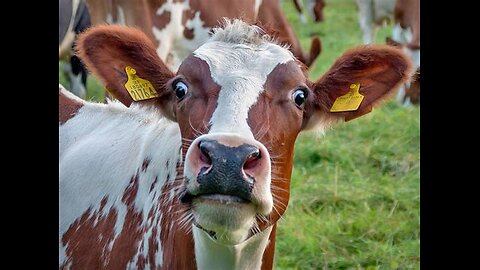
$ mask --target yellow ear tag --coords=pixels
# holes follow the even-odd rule
[[[136,74],[136,70],[130,66],[126,66],[125,70],[128,78],[127,82],[125,83],[125,87],[130,95],[134,101],[144,100],[154,98],[159,96],[151,83],[147,80],[141,78]]]
[[[344,95],[337,98],[329,111],[332,112],[353,111],[358,109],[360,105],[364,98],[364,96],[359,93],[360,83],[350,84],[350,91]]]

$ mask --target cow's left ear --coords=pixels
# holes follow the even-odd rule
[[[79,56],[88,68],[104,85],[107,90],[124,105],[129,106],[134,102],[158,105],[167,117],[174,120],[172,109],[170,104],[174,96],[166,87],[167,83],[174,75],[159,57],[153,44],[144,33],[135,28],[116,25],[101,25],[90,28],[79,36],[76,49]]]
[[[333,122],[340,119],[348,121],[366,114],[372,110],[372,107],[388,97],[403,83],[411,77],[412,73],[411,61],[407,55],[397,48],[385,45],[368,45],[348,50],[342,55],[333,65],[313,86],[313,98],[305,107],[308,117],[305,129],[309,129],[316,126],[320,122]]]

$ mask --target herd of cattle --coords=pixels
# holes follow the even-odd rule
[[[71,79],[84,84],[87,70],[97,77],[115,99],[106,103],[95,103],[84,100],[85,88],[72,85],[68,90],[59,85],[60,182],[59,269],[273,269],[277,222],[283,215],[289,203],[294,144],[300,131],[316,129],[322,130],[339,121],[348,121],[365,115],[400,88],[409,93],[420,85],[413,79],[419,75],[419,12],[414,11],[420,1],[391,0],[393,17],[398,26],[387,44],[360,46],[346,51],[323,76],[313,81],[309,80],[308,69],[322,50],[320,39],[313,36],[308,53],[303,51],[277,0],[214,1],[186,0],[118,0],[104,1],[60,0],[59,56],[74,57],[66,71],[72,74]],[[360,18],[364,36],[373,35],[365,24],[378,22],[380,1],[358,1],[360,14],[369,14],[370,19]],[[322,21],[325,1],[308,1],[304,4],[295,0],[298,11],[309,9],[315,21]]]

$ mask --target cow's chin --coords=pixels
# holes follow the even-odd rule
[[[209,195],[199,196],[192,200],[192,205],[193,215],[196,226],[206,231],[216,242],[227,245],[236,245],[246,240],[250,235],[251,230],[254,225],[256,214],[256,208],[251,202],[247,202],[234,196],[215,194]]]

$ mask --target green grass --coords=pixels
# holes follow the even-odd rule
[[[374,109],[371,113],[353,121],[339,124],[326,132],[325,136],[317,138],[311,133],[300,134],[295,149],[295,163],[291,183],[291,199],[286,213],[279,223],[277,234],[275,266],[277,270],[294,269],[420,269],[420,206],[419,191],[420,171],[419,158],[420,115],[418,107],[407,109],[393,102],[388,102],[383,106]],[[305,50],[309,50],[311,35],[318,35],[321,39],[323,49],[310,71],[310,79],[317,80],[346,49],[362,44],[361,33],[357,20],[357,14],[354,0],[328,0],[324,10],[325,21],[319,24],[309,22],[306,26],[300,22],[291,1],[283,0],[283,7]],[[87,99],[103,101],[103,88],[91,75],[88,80],[88,90]],[[384,43],[385,37],[391,33],[392,26],[381,28],[376,37],[376,43]],[[59,82],[65,82],[59,72]]]

